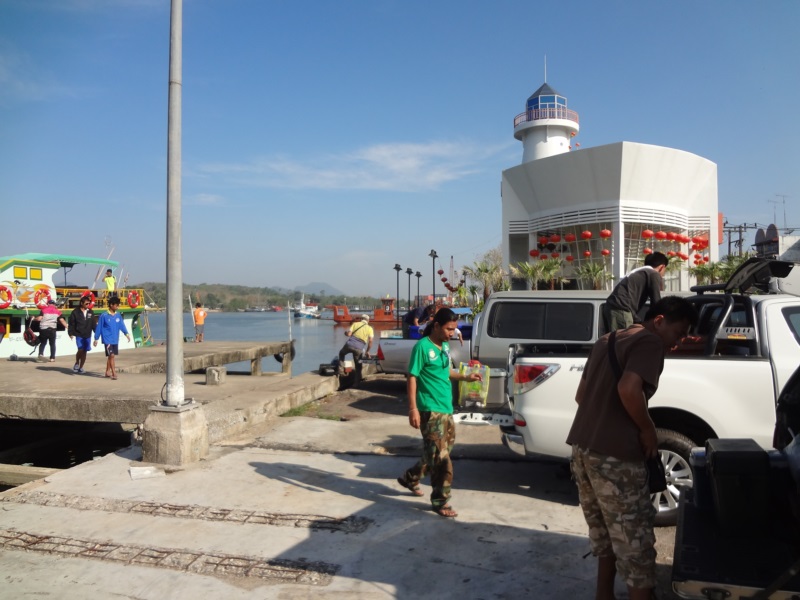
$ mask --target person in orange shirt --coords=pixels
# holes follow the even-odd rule
[[[202,308],[202,304],[198,302],[194,311],[195,335],[195,342],[202,342],[204,338],[204,322],[207,315],[207,311]]]

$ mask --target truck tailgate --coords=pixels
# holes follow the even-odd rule
[[[800,558],[797,548],[786,531],[766,531],[758,538],[726,534],[717,526],[713,513],[697,508],[691,500],[692,490],[681,495],[672,573],[673,590],[682,598],[699,599],[728,599],[749,598],[772,583],[794,563]],[[786,600],[798,598],[800,593],[800,575],[796,574],[768,598]]]

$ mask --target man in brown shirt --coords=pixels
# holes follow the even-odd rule
[[[573,446],[571,466],[579,491],[580,502],[588,525],[593,554],[599,558],[595,600],[613,600],[614,577],[618,572],[627,585],[630,600],[650,599],[655,582],[655,553],[653,528],[655,509],[651,503],[644,461],[658,454],[656,428],[648,412],[648,400],[656,391],[666,352],[688,333],[689,328],[697,319],[693,305],[681,298],[670,295],[650,307],[644,322],[616,332],[615,352],[623,375],[618,381],[609,361],[608,334],[596,342],[588,358],[576,395],[579,406],[566,442]]]

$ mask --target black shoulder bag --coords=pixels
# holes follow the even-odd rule
[[[647,473],[649,489],[650,493],[656,493],[666,491],[666,475],[664,466],[659,456],[646,459],[645,464]],[[622,370],[617,359],[615,346],[616,336],[616,330],[609,335],[608,344],[608,356],[610,365],[618,384],[622,376]]]

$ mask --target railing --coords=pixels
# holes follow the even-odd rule
[[[72,288],[56,287],[58,298],[55,300],[61,309],[72,309],[79,306],[81,298],[87,291],[91,291],[95,296],[94,305],[94,309],[106,309],[108,305],[108,299],[112,296],[117,296],[120,300],[120,308],[125,309],[144,308],[144,290],[139,288],[125,288],[116,290],[110,293],[106,290],[87,290],[87,288]],[[138,295],[138,302],[135,307],[130,305],[129,299],[133,293]]]
[[[579,117],[577,112],[564,108],[554,107],[556,108],[533,109],[517,115],[514,120],[514,128],[520,124],[525,122],[548,119],[557,119],[568,120],[579,124]]]

